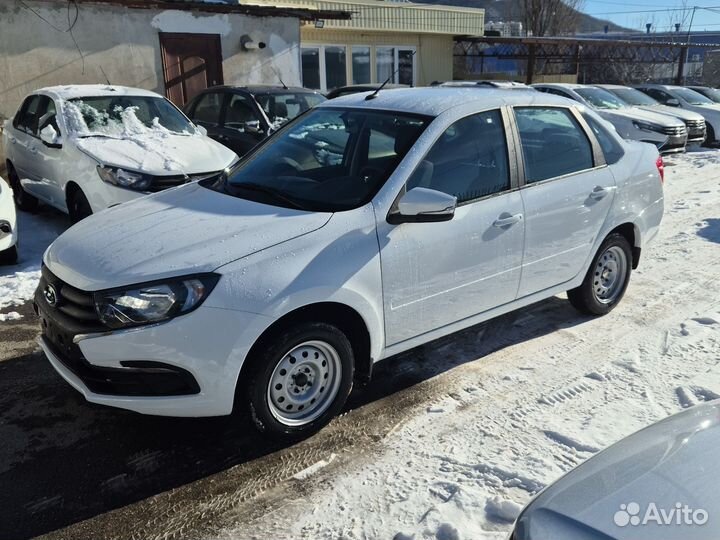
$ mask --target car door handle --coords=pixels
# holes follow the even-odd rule
[[[591,199],[599,200],[603,198],[609,194],[613,190],[610,188],[600,186],[596,186],[590,194]]]
[[[523,214],[518,214],[512,215],[508,213],[502,213],[493,223],[493,227],[501,228],[513,225],[521,221],[523,217]]]
[[[31,146],[30,145],[29,150],[32,154],[37,154],[38,151],[36,147],[35,146]]]
[[[13,136],[9,136],[9,139],[11,143],[15,144],[17,141],[17,139]]]

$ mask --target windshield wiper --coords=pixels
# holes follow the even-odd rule
[[[243,189],[260,193],[267,195],[274,199],[285,203],[296,209],[308,211],[306,207],[294,200],[288,197],[282,193],[257,183],[248,183],[232,184],[228,182],[226,185],[231,187],[234,189]]]

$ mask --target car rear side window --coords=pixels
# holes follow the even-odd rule
[[[201,125],[207,127],[215,127],[219,125],[220,121],[220,116],[224,94],[216,92],[211,92],[203,95],[199,98],[193,112],[192,120]]]
[[[437,190],[457,197],[458,203],[467,202],[510,189],[510,180],[507,143],[501,115],[498,109],[466,117],[454,123],[440,136],[408,181],[407,189],[422,187]]]
[[[597,140],[600,145],[604,155],[606,163],[610,165],[617,163],[624,154],[624,150],[611,134],[607,128],[594,118],[588,114],[582,113],[583,117],[593,132]]]
[[[515,111],[521,142],[525,167],[525,182],[531,183],[562,176],[593,168],[593,157],[592,148],[587,136],[570,111],[564,108],[518,107]]]

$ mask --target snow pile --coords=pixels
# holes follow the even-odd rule
[[[39,280],[42,257],[49,244],[67,227],[67,217],[53,210],[44,208],[42,214],[29,214],[25,212],[18,212],[19,254],[18,264],[10,266],[0,266],[0,310],[13,306],[18,306],[32,299]],[[0,321],[15,320],[19,318],[19,314],[7,313],[0,317]]]
[[[17,312],[13,311],[12,312],[4,313],[0,313],[0,322],[9,321],[13,321],[18,320],[22,318],[22,315]]]

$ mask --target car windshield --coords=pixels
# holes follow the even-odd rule
[[[383,111],[341,108],[319,108],[311,111],[292,122],[271,137],[246,159],[240,162],[227,176],[212,182],[204,183],[206,187],[238,197],[274,205],[313,211],[340,211],[355,208],[370,201],[415,142],[430,121],[429,117]]]
[[[264,111],[271,123],[275,130],[285,123],[311,108],[326,100],[326,98],[320,94],[308,92],[299,93],[287,92],[289,93],[277,93],[255,94],[255,98],[257,102]]]
[[[618,96],[623,101],[631,105],[638,106],[655,106],[660,104],[656,100],[644,93],[634,88],[617,88],[609,91]]]
[[[686,88],[674,88],[672,91],[675,95],[681,98],[687,102],[692,105],[702,105],[713,104],[713,101],[701,94],[693,90]]]
[[[712,101],[716,103],[720,103],[720,90],[712,88],[703,88],[702,91],[696,90],[699,94],[700,93]]]
[[[63,107],[66,123],[70,132],[78,136],[98,136],[121,137],[131,133],[140,133],[150,131],[160,131],[191,134],[195,132],[195,128],[183,114],[166,99],[160,97],[120,95],[116,96],[97,96],[77,98],[67,101]]]
[[[609,91],[599,88],[576,88],[575,91],[592,106],[599,109],[620,109],[625,107],[628,105]]]

